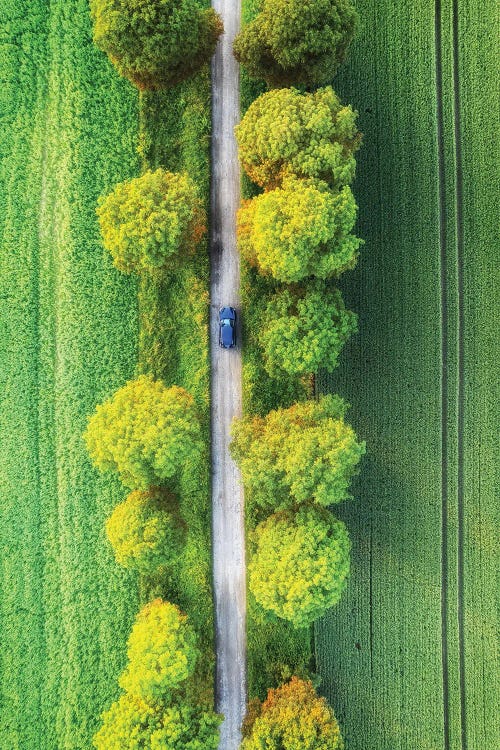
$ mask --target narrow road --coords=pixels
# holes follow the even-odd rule
[[[217,48],[212,66],[212,176],[211,199],[211,302],[210,315],[212,459],[213,557],[216,639],[216,707],[225,717],[221,730],[220,750],[237,750],[241,741],[240,728],[246,705],[246,636],[245,623],[246,603],[243,489],[239,472],[229,454],[230,430],[233,417],[242,415],[241,349],[223,350],[218,346],[218,310],[226,304],[239,310],[240,265],[236,242],[236,213],[240,198],[240,176],[234,128],[239,119],[239,67],[232,54],[232,43],[240,23],[240,0],[213,0],[213,6],[223,17],[225,33]]]

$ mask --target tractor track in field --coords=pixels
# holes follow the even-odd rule
[[[234,128],[239,120],[239,67],[232,53],[232,43],[240,25],[240,0],[213,0],[212,4],[222,17],[225,31],[217,47],[212,66],[212,139],[210,320],[211,412],[213,571],[216,662],[215,691],[217,711],[224,715],[220,737],[220,750],[237,750],[241,741],[241,726],[246,710],[246,580],[243,488],[240,473],[229,453],[231,421],[242,414],[242,362],[239,329],[236,349],[221,349],[218,344],[218,311],[223,306],[240,307],[240,268],[236,237],[236,213],[240,200],[240,172]]]
[[[33,433],[36,478],[37,476],[37,514],[34,520],[39,536],[43,541],[42,480],[42,464],[41,437],[42,418],[41,389],[43,368],[42,364],[41,317],[42,283],[41,255],[44,238],[44,218],[46,213],[47,199],[47,174],[48,162],[46,133],[47,121],[45,117],[40,158],[40,169],[41,175],[38,208],[38,223],[37,240],[35,244],[32,262],[33,281],[34,339],[36,343],[36,354],[33,359],[36,390],[34,409],[36,428]],[[39,585],[37,606],[38,610],[38,639],[37,648],[42,661],[47,664],[45,629],[46,615],[44,599],[44,587],[46,562],[43,542],[38,549],[38,567]],[[41,687],[36,687],[39,716],[43,716],[44,708]],[[39,109],[38,116],[43,111]]]
[[[441,0],[435,0],[435,54],[436,76],[436,110],[437,132],[439,224],[440,268],[441,348],[441,504],[441,625],[442,629],[441,640],[443,695],[443,750],[450,750],[449,713],[449,690],[448,675],[449,665],[448,642],[448,507],[448,434],[447,430],[448,416],[448,374],[447,369],[448,345],[447,246],[446,217],[446,194],[444,134],[442,45],[441,22]]]
[[[448,203],[446,184],[447,172],[445,154],[445,121],[443,109],[443,68],[442,5],[441,0],[435,0],[435,45],[437,141],[439,185],[438,190],[439,216],[441,322],[441,435],[442,469],[441,475],[442,509],[441,543],[442,547],[441,565],[442,591],[441,601],[442,635],[443,705],[444,750],[450,750],[450,708],[448,622],[449,612],[448,570],[450,562],[448,542],[448,517],[451,498],[448,487],[451,468],[448,459],[450,443],[448,434],[449,424],[450,375],[448,365],[450,346],[456,346],[456,409],[457,459],[456,472],[457,544],[457,620],[458,632],[460,727],[461,750],[467,750],[464,627],[464,396],[465,377],[464,366],[463,241],[463,190],[460,113],[459,68],[459,35],[458,0],[452,0],[452,66],[451,77],[453,90],[452,103],[454,155],[454,187],[456,302],[456,341],[452,342],[448,334],[450,319],[448,278],[447,269],[449,264],[446,219]]]
[[[457,436],[457,501],[458,523],[458,581],[457,606],[458,622],[460,711],[462,750],[467,750],[466,688],[465,679],[464,590],[464,429],[465,407],[465,370],[464,355],[465,333],[464,302],[464,251],[462,141],[460,114],[459,49],[459,21],[458,0],[453,0],[452,48],[453,52],[453,101],[455,160],[455,208],[456,230],[457,286],[457,316],[458,330],[457,347],[458,351]]]

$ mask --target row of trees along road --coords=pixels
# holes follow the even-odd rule
[[[282,371],[304,377],[323,367],[332,370],[343,344],[356,327],[356,316],[347,310],[331,281],[355,265],[361,241],[352,234],[357,208],[349,186],[355,171],[354,155],[361,142],[352,109],[341,104],[328,82],[344,57],[355,30],[356,14],[349,0],[263,0],[260,12],[235,40],[235,54],[252,75],[266,79],[270,87],[298,85],[317,90],[271,89],[251,106],[237,131],[244,170],[264,191],[242,207],[238,218],[241,255],[262,274],[276,280],[276,290],[269,300],[262,340],[264,363],[271,376]],[[250,590],[264,610],[304,628],[340,598],[349,569],[349,539],[346,528],[326,507],[347,497],[349,481],[365,448],[344,420],[345,404],[334,396],[272,412],[263,418],[245,418],[235,426],[234,455],[241,464],[251,512],[256,520],[250,569]],[[99,469],[117,471],[132,494],[115,510],[106,527],[120,564],[157,573],[170,564],[160,551],[167,540],[176,538],[170,549],[173,557],[183,537],[175,504],[176,477],[191,452],[199,450],[199,427],[190,394],[174,386],[169,388],[146,375],[129,383],[98,408],[89,422],[86,438],[91,457]],[[103,717],[103,726],[94,739],[97,748],[181,747],[189,750],[216,747],[219,717],[197,705],[195,670],[197,655],[196,639],[185,616],[174,604],[154,599],[139,614],[129,641],[129,662],[119,682],[125,692]],[[201,10],[195,0],[91,0],[96,42],[124,76],[140,89],[158,89],[176,84],[198,70],[211,56],[223,26],[213,10]],[[145,273],[180,262],[204,233],[204,218],[190,177],[157,170],[116,187],[97,207],[103,240],[120,271]],[[307,680],[294,679],[269,694],[264,704],[250,704],[242,748],[283,747],[289,750],[343,747],[334,714]]]
[[[184,388],[167,385],[147,374],[129,382],[96,409],[84,435],[91,460],[100,471],[115,471],[130,494],[116,506],[105,527],[118,563],[157,583],[172,575],[172,567],[182,552],[185,527],[179,512],[179,475],[202,449],[202,436],[199,417],[193,397]],[[196,667],[200,657],[197,634],[184,613],[174,604],[158,598],[147,603],[138,614],[129,639],[127,665],[119,680],[123,693],[103,715],[102,725],[93,740],[97,750],[132,750],[162,748],[173,750],[217,750],[220,719],[205,696],[212,694],[197,678]],[[221,18],[211,9],[202,10],[195,0],[90,0],[95,42],[108,56],[119,72],[141,90],[159,90],[177,84],[194,74],[210,60],[222,30]],[[116,185],[111,193],[99,199],[97,213],[103,243],[120,272],[153,276],[158,271],[178,268],[188,254],[193,253],[207,230],[203,203],[190,176],[159,169]]]
[[[262,190],[252,199],[243,201],[238,217],[239,250],[246,262],[271,282],[259,343],[266,372],[273,378],[289,375],[309,381],[311,396],[313,377],[320,369],[333,371],[342,347],[357,325],[356,314],[347,310],[335,282],[344,271],[354,268],[362,241],[352,233],[358,209],[350,186],[355,174],[355,155],[361,141],[352,107],[343,105],[328,83],[344,58],[356,27],[357,15],[349,0],[262,0],[260,11],[235,39],[234,52],[251,77],[263,78],[270,88],[251,104],[236,131],[241,163],[249,178]],[[251,595],[267,619],[282,618],[297,628],[308,627],[341,597],[349,572],[350,542],[346,526],[331,513],[328,507],[349,497],[349,483],[366,448],[344,419],[347,406],[338,396],[326,396],[277,409],[264,416],[247,415],[233,425],[232,454],[242,470],[248,512],[254,525],[250,537],[249,584]],[[339,750],[344,745],[333,711],[316,693],[311,681],[296,677],[269,692],[267,701],[251,700],[244,726],[243,750],[256,750],[265,746],[271,750]]]

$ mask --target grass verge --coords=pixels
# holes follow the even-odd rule
[[[168,582],[160,584],[142,581],[141,596],[143,602],[158,594],[178,604],[189,616],[201,639],[202,661],[197,674],[201,688],[201,699],[213,707],[213,671],[214,667],[211,563],[209,356],[208,325],[209,295],[209,264],[208,241],[205,237],[194,256],[185,258],[174,272],[160,273],[140,279],[138,295],[140,315],[138,372],[150,372],[168,385],[174,384],[184,387],[194,396],[201,415],[205,450],[199,462],[184,467],[179,490],[182,516],[187,528],[184,554]],[[167,92],[140,94],[140,133],[139,148],[144,168],[164,168],[170,171],[186,171],[196,183],[208,214],[210,175],[210,78],[207,70],[191,80]]]
[[[248,590],[247,632],[248,688],[249,698],[257,697],[264,699],[269,688],[278,686],[293,674],[303,677],[314,675],[312,628],[297,630],[284,621],[269,622],[264,620],[258,606]],[[268,299],[275,287],[273,282],[262,277],[242,259],[241,264],[241,299],[243,315],[243,410],[245,415],[256,414],[263,416],[272,409],[289,406],[296,401],[305,397],[310,389],[297,383],[295,378],[270,378],[262,365],[262,353],[257,336]],[[265,85],[250,79],[242,68],[241,73],[241,109],[243,114],[253,100],[265,90]],[[242,0],[242,22],[247,23],[257,14],[258,4],[257,0]],[[242,179],[242,194],[244,198],[252,197],[259,190],[243,174]],[[245,521],[248,541],[249,533],[256,525],[256,520],[247,509]],[[247,560],[251,550],[247,541]]]

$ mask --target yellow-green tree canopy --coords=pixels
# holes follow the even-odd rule
[[[95,466],[102,471],[111,470],[117,471],[123,483],[131,489],[147,489],[151,486],[162,485],[165,481],[174,482],[185,462],[200,452],[202,444],[199,418],[193,397],[181,387],[176,386],[166,387],[162,381],[154,380],[151,376],[143,375],[129,382],[103,403],[97,406],[95,413],[91,416],[84,436],[89,454]]]
[[[173,692],[192,675],[199,654],[195,632],[189,623],[187,615],[183,614],[177,606],[161,599],[156,599],[144,607],[137,616],[128,641],[128,664],[119,681],[120,685],[127,693],[141,698],[151,704],[160,704],[168,702]]]
[[[246,68],[251,77],[264,79],[272,86],[288,86],[298,84],[313,86],[322,85],[330,81],[344,59],[355,32],[357,21],[357,14],[350,0],[315,0],[309,3],[302,0],[262,0],[260,13],[237,36],[234,43],[234,55]]]
[[[97,46],[107,54],[119,72],[140,89],[157,90],[172,86],[196,73],[204,63],[209,61],[215,49],[216,42],[223,30],[221,18],[211,9],[201,9],[196,0],[90,0],[91,11],[94,22],[94,40]]]
[[[325,507],[347,498],[350,481],[365,450],[365,444],[358,442],[354,430],[344,420],[347,405],[339,396],[327,395],[317,400],[299,402],[287,409],[281,408],[270,412],[263,418],[259,416],[243,418],[234,422],[231,453],[240,466],[249,502],[266,510],[278,510],[292,507],[299,503],[312,502]]]
[[[94,747],[99,750],[217,750],[219,739],[218,727],[222,718],[210,711],[193,708],[178,702],[165,706],[151,706],[137,696],[125,694],[121,696],[103,715],[103,725],[94,737]]]
[[[155,171],[147,171],[141,176],[117,184],[111,193],[99,199],[97,211],[104,247],[111,253],[115,266],[125,273],[150,271],[167,267],[179,256],[193,251],[205,231],[205,214],[195,185],[186,173],[171,173],[160,168]]]
[[[328,183],[332,189],[351,183],[354,177],[356,164],[354,153],[359,148],[361,137],[356,127],[356,112],[349,106],[343,106],[331,86],[310,93],[303,93],[293,88],[273,90],[261,95],[250,106],[236,130],[241,164],[252,181],[267,189],[279,186],[285,177],[293,175],[299,177],[316,178]]]
[[[362,241],[351,233],[356,220],[357,208],[353,194],[347,185],[338,193],[331,192],[325,182],[293,178],[287,178],[281,187],[265,193],[243,203],[238,215],[239,248],[244,258],[264,275],[269,275],[282,282],[297,282],[311,275],[323,279],[338,275],[356,265],[357,253]]]
[[[291,681],[276,689],[270,689],[267,698],[255,713],[252,722],[245,725],[245,735],[240,750],[305,750],[343,750],[344,745],[335,715],[324,698],[318,696],[311,682],[292,677]]]
[[[147,491],[136,490],[130,493],[125,501],[116,506],[106,523],[106,532],[118,563],[126,568],[134,569],[144,574],[153,574],[161,567],[170,564],[177,559],[181,551],[182,531],[177,515],[176,498],[161,488],[152,488]]]
[[[338,602],[345,587],[349,569],[350,542],[345,524],[336,519],[327,509],[305,505],[296,510],[281,511],[270,516],[256,527],[253,537],[256,547],[249,564],[249,587],[258,604],[271,615],[287,620],[296,628],[306,627]]]
[[[305,290],[292,288],[279,291],[271,297],[263,317],[263,325],[259,340],[263,349],[265,368],[270,375],[278,377],[284,373],[298,376],[317,372],[321,369],[331,373],[336,366],[338,357],[346,341],[353,332],[357,330],[357,316],[346,309],[339,290],[326,290],[322,282],[308,286]]]

